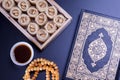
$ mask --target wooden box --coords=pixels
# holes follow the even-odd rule
[[[49,37],[45,42],[41,42],[36,38],[37,37],[30,34],[29,33],[26,28],[22,28],[24,27],[20,25],[17,20],[12,17],[9,12],[11,11],[7,11],[4,7],[3,9],[2,2],[3,1],[5,0],[0,0],[0,11],[10,22],[14,24],[17,29],[19,30],[31,41],[41,50],[43,49],[56,37],[66,28],[71,21],[72,19],[72,17],[63,9],[53,0],[43,0],[45,1],[50,5],[48,6],[53,6],[57,9],[58,13],[57,15],[60,14],[62,14],[66,19],[64,23],[63,23],[61,27],[58,28],[57,26],[57,30],[52,34],[51,33]],[[15,6],[17,6],[18,3],[15,2]],[[37,7],[35,5],[31,5],[33,7]],[[40,11],[39,13],[41,13]]]

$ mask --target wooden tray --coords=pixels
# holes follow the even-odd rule
[[[15,22],[15,18],[14,20],[7,11],[3,8],[1,4],[2,2],[2,0],[0,0],[0,11],[10,22],[14,24],[17,29],[19,30],[31,41],[41,50],[43,49],[55,38],[68,26],[72,19],[72,17],[62,8],[53,0],[46,0],[48,3],[49,4],[52,6],[55,6],[60,14],[65,15],[63,16],[67,19],[66,20],[62,26],[58,29],[57,30],[57,31],[50,36],[44,43],[40,43],[38,40],[28,33],[26,29],[24,29],[16,20]]]

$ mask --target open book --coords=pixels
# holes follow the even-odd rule
[[[74,45],[71,52],[72,52],[70,57],[68,61],[69,61],[66,72],[66,76],[65,76],[67,80],[115,80],[115,78],[117,70],[119,64],[120,54],[120,20],[107,16],[97,13],[89,11],[84,10],[81,15],[81,19],[79,22],[79,28],[77,28],[77,34],[75,40]]]

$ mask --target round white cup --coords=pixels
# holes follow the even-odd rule
[[[25,42],[17,42],[17,43],[13,45],[10,51],[10,55],[11,59],[12,60],[14,64],[21,66],[24,66],[31,62],[32,58],[33,60],[34,55],[34,51],[32,47],[29,43]],[[29,59],[29,60],[24,63],[22,63],[18,62],[15,58],[15,54],[14,51],[17,46],[21,46],[19,45],[24,45],[28,47],[31,51],[31,55]],[[22,56],[21,55],[21,57],[22,57]]]

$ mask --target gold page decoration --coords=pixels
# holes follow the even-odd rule
[[[120,56],[119,51],[120,53],[120,22],[119,20],[107,17],[93,12],[85,10],[85,11],[82,12],[82,16],[81,21],[78,32],[73,49],[69,64],[67,70],[66,74],[66,78],[72,80],[70,79],[77,80],[115,80],[116,72],[118,67]]]
[[[37,58],[39,59],[36,59],[30,63],[25,72],[25,74],[23,78],[25,80],[36,80],[37,76],[38,76],[39,72],[44,71],[46,71],[46,80],[51,80],[50,77],[51,75],[52,77],[51,76],[52,80],[59,80],[59,71],[57,65],[55,63],[48,60],[41,58]],[[31,78],[31,72],[34,72],[33,76]],[[41,78],[40,80],[42,80]]]

